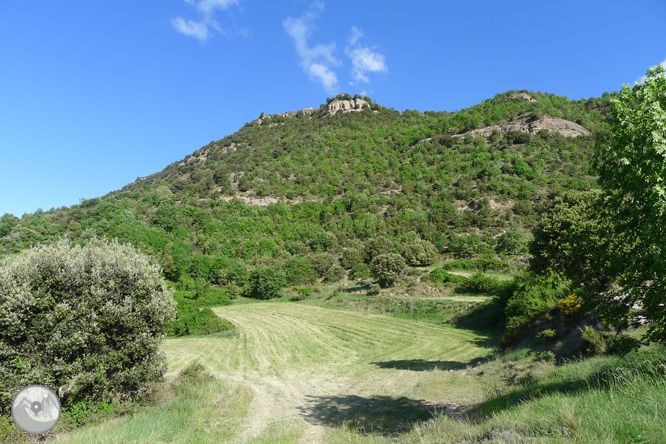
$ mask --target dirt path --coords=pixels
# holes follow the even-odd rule
[[[488,352],[474,344],[479,338],[470,332],[384,316],[286,303],[261,303],[215,308],[218,315],[231,321],[237,327],[238,335],[232,338],[185,338],[166,341],[166,351],[169,358],[169,376],[173,375],[193,360],[199,361],[218,377],[250,388],[254,393],[246,423],[234,442],[245,443],[270,432],[271,427],[293,428],[301,432],[300,442],[314,444],[324,442],[327,427],[340,425],[340,421],[366,421],[368,426],[382,430],[387,427],[382,417],[368,419],[362,411],[389,408],[404,408],[422,416],[429,411],[455,410],[456,400],[441,387],[433,389],[433,381],[444,375],[448,378],[463,377],[460,372],[470,360]]]

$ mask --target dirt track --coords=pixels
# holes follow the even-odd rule
[[[302,431],[300,442],[315,443],[323,442],[326,427],[357,422],[362,417],[368,427],[383,431],[387,426],[359,412],[371,409],[403,409],[422,416],[445,410],[454,411],[460,394],[446,385],[464,377],[464,368],[469,361],[485,354],[487,350],[475,345],[479,337],[470,332],[430,324],[359,312],[326,309],[298,304],[276,303],[258,303],[217,308],[215,313],[235,324],[239,335],[232,338],[189,338],[168,340],[165,346],[169,362],[169,377],[194,360],[199,361],[218,377],[251,388],[254,394],[249,416],[237,442],[245,443],[266,431],[269,426],[294,428]]]

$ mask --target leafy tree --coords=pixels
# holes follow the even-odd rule
[[[413,242],[408,244],[404,248],[403,255],[409,265],[416,266],[428,266],[433,264],[437,259],[438,255],[436,247],[431,243],[422,239],[418,239]]]
[[[286,283],[290,285],[303,284],[309,284],[315,281],[316,277],[309,260],[307,258],[299,257],[294,257],[285,263],[284,268],[286,275]]]
[[[528,243],[528,238],[523,232],[516,230],[508,230],[497,239],[497,244],[495,248],[497,252],[512,254],[518,254],[524,252]]]
[[[406,264],[401,255],[392,253],[388,254],[382,254],[375,257],[372,261],[370,267],[373,275],[382,287],[387,287],[392,285],[403,274]]]
[[[332,266],[333,266],[336,261],[334,256],[329,253],[317,253],[308,257],[308,258],[313,270],[316,272],[319,277],[325,277]]]
[[[19,224],[19,219],[11,214],[5,213],[0,219],[0,237],[3,237],[9,235],[14,227]]]
[[[70,247],[66,240],[48,246],[40,245],[22,254],[5,259],[0,264],[0,410],[6,412],[13,396],[19,388],[32,384],[43,384],[56,389],[64,405],[83,400],[99,400],[136,394],[150,383],[160,380],[165,369],[165,362],[159,348],[167,323],[174,318],[174,300],[161,275],[160,268],[130,246],[97,239],[83,246]]]
[[[286,284],[286,276],[284,270],[274,266],[272,267],[264,267],[253,270],[250,276],[250,296],[259,299],[269,299],[279,297],[282,289]]]
[[[604,228],[605,221],[601,216],[599,210],[603,203],[603,197],[600,190],[584,191],[570,191],[554,199],[549,205],[533,233],[534,238],[529,248],[531,254],[530,269],[536,273],[542,274],[552,270],[562,273],[578,284],[583,285],[596,292],[603,291],[610,283],[607,275],[608,259],[606,254],[610,248],[608,238],[609,227]]]
[[[618,328],[625,328],[629,322],[631,307],[636,304],[642,307],[641,314],[649,320],[647,339],[666,343],[666,223],[666,72],[661,65],[649,70],[644,81],[632,87],[625,85],[617,97],[613,97],[612,129],[611,134],[605,142],[599,144],[598,166],[599,180],[606,197],[606,205],[614,231],[622,241],[622,247],[614,250],[614,254],[624,264],[622,269],[614,268],[613,274],[621,288],[616,294],[610,294],[612,310],[605,312],[605,318]]]
[[[394,242],[390,239],[384,236],[378,236],[367,240],[364,245],[365,249],[366,260],[371,262],[375,257],[382,255],[395,253],[396,247]]]

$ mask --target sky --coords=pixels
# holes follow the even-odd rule
[[[118,189],[140,177],[157,172],[211,142],[233,133],[263,113],[277,113],[321,105],[329,97],[342,93],[369,95],[376,103],[397,109],[454,111],[469,107],[504,91],[523,89],[552,93],[574,99],[596,97],[640,80],[649,67],[666,62],[666,3],[662,0],[633,2],[604,0],[545,2],[523,1],[392,1],[218,0],[68,1],[0,0],[0,213],[21,214],[73,205]]]

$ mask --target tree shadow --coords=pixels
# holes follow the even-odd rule
[[[450,404],[430,404],[425,402],[404,397],[376,396],[366,398],[353,395],[345,396],[309,396],[306,401],[306,405],[300,408],[301,412],[307,421],[313,424],[340,427],[348,427],[364,434],[370,434],[390,436],[406,433],[418,424],[443,414],[457,414],[457,406]]]
[[[473,367],[485,361],[488,358],[476,358],[468,362],[450,361],[446,360],[438,361],[429,361],[421,359],[400,360],[396,360],[376,362],[371,363],[383,369],[396,369],[416,371],[449,370],[461,370],[469,367]]]

